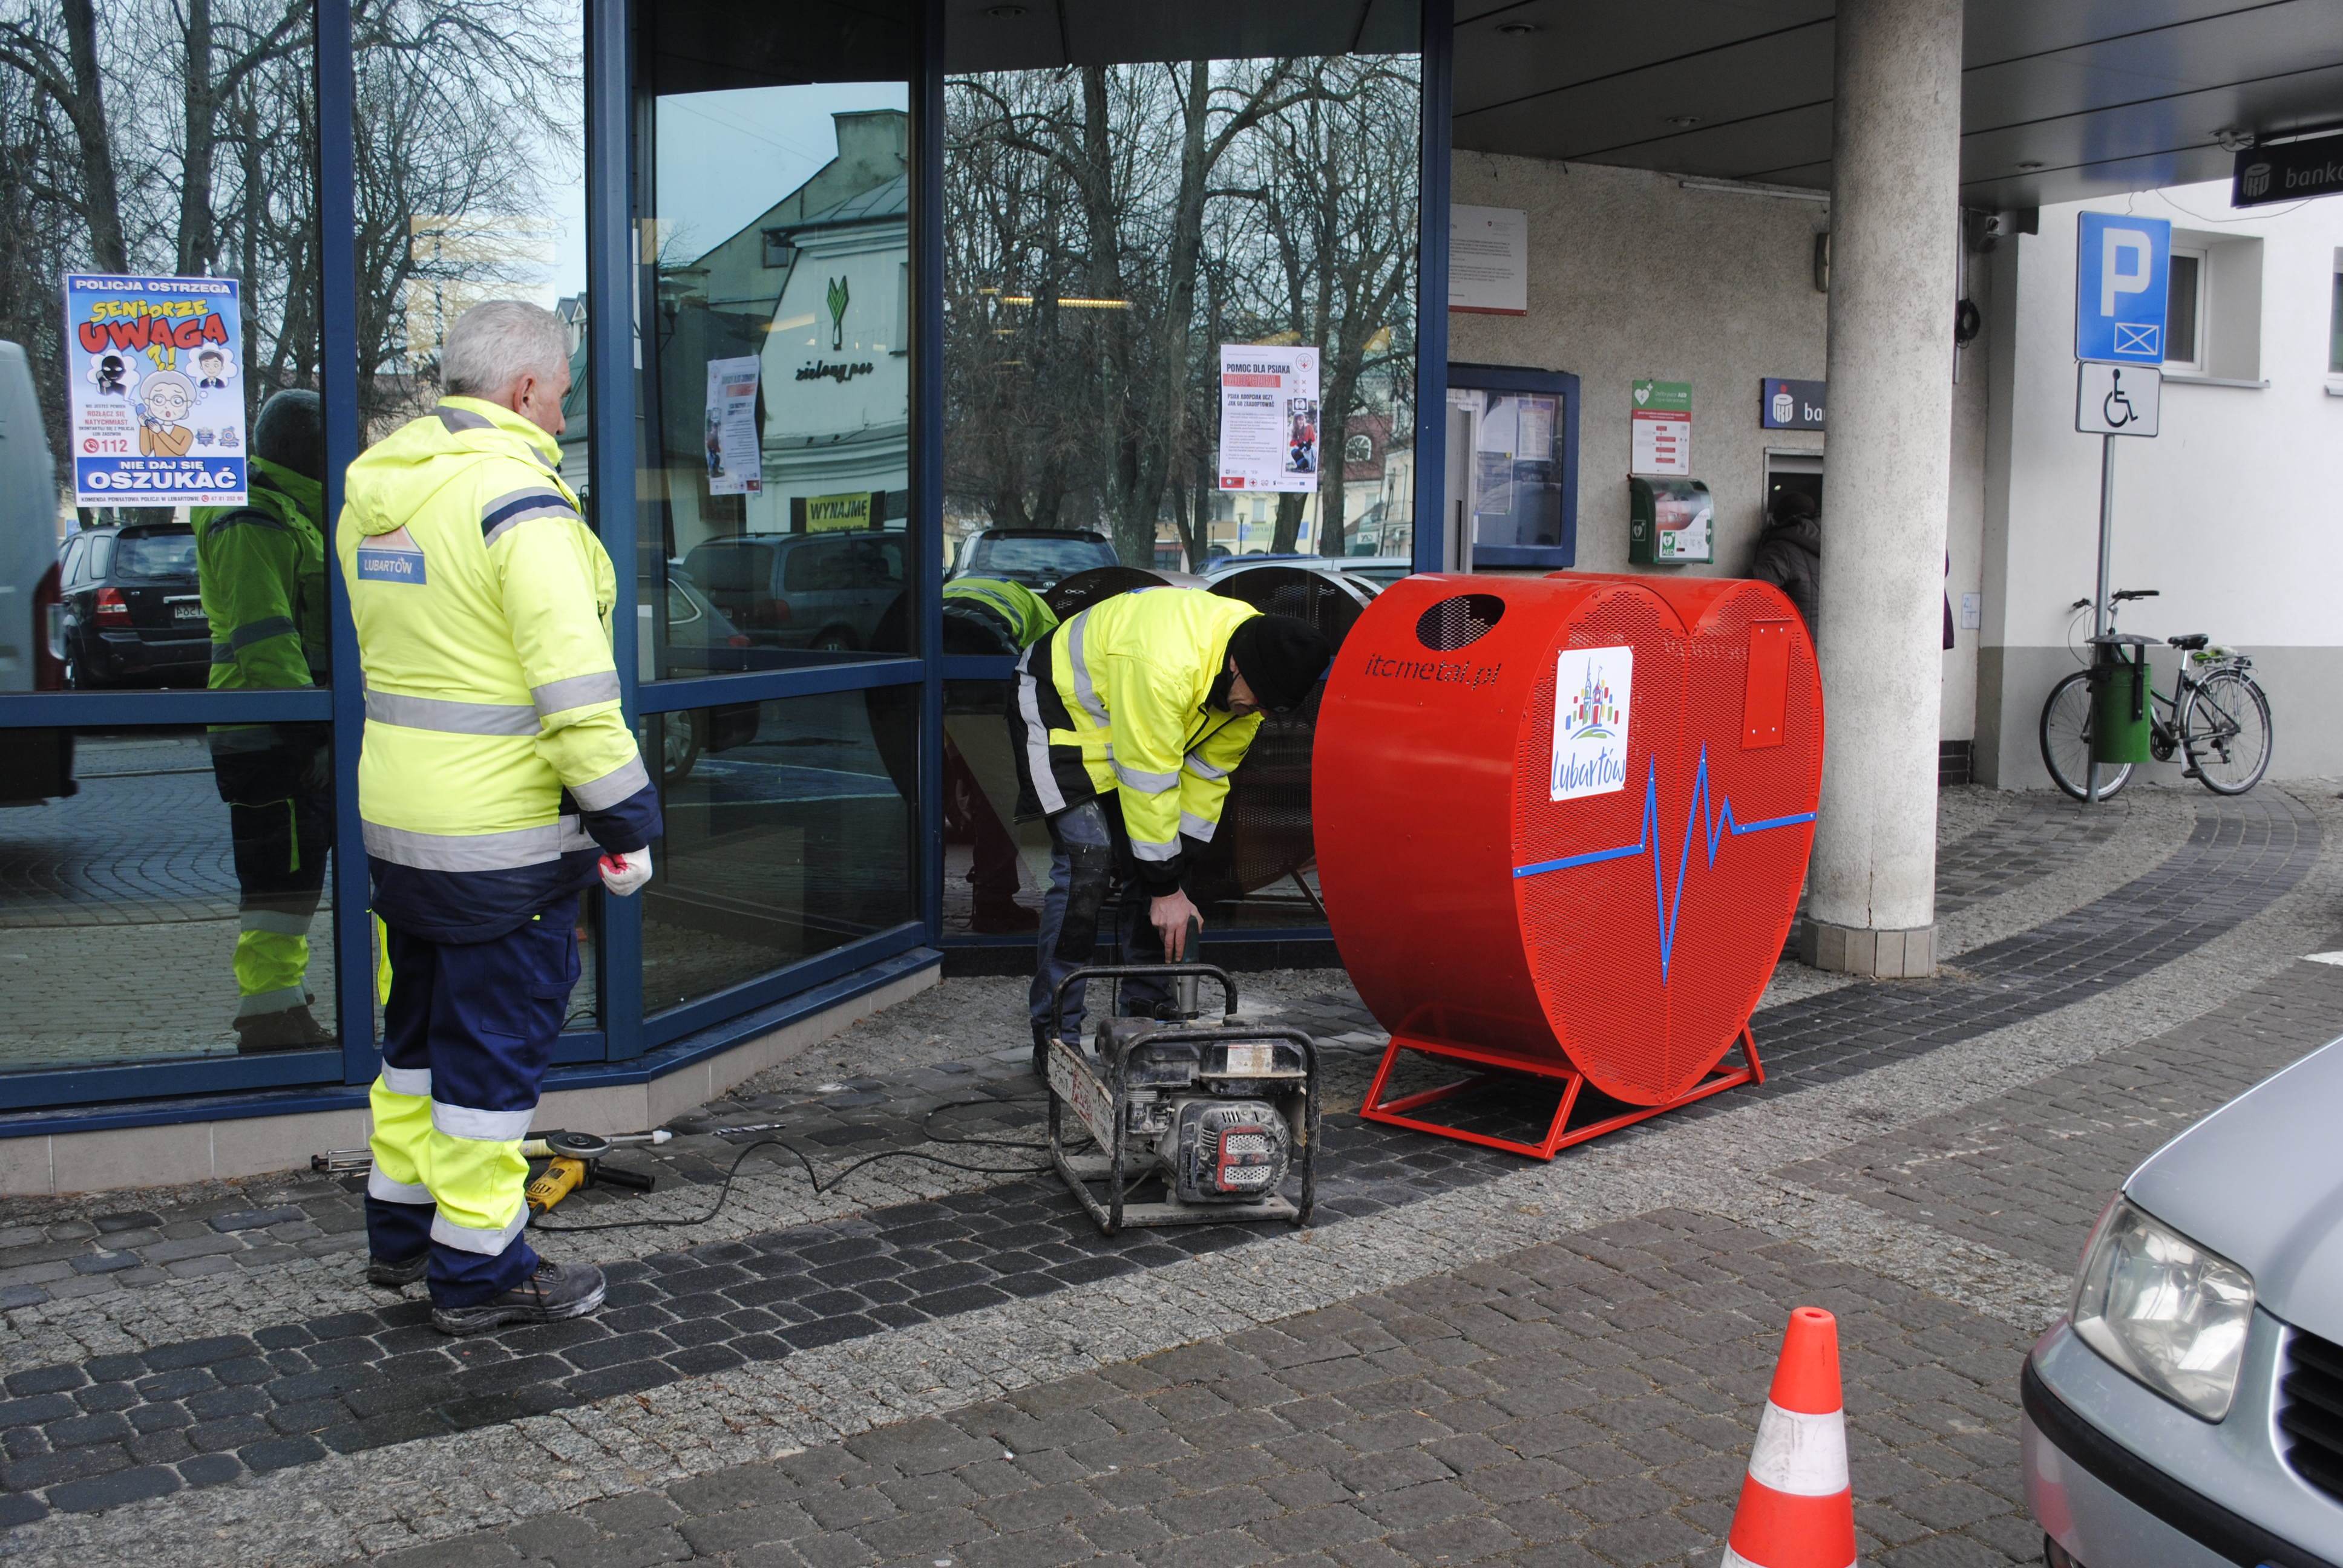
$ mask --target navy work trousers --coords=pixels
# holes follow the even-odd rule
[[[520,1152],[580,967],[575,928],[577,900],[567,897],[502,937],[476,943],[434,943],[387,927],[392,982],[384,1015],[384,1067],[372,1091],[374,1167],[367,1200],[370,1251],[377,1259],[403,1262],[428,1249],[431,1299],[440,1307],[469,1306],[508,1290],[533,1274],[538,1259],[525,1239],[527,1164]]]
[[[1118,935],[1125,961],[1142,964],[1165,962],[1162,940],[1149,918],[1150,900],[1138,878],[1137,866],[1113,792],[1077,804],[1047,819],[1052,844],[1051,877],[1039,928],[1036,974],[1029,991],[1029,1013],[1037,1042],[1054,1037],[1077,1044],[1081,1035],[1087,981],[1076,981],[1066,988],[1061,1007],[1053,1010],[1052,996],[1066,976],[1093,962],[1103,909],[1110,897],[1120,894]],[[1118,1012],[1122,1016],[1150,1017],[1170,994],[1161,980],[1141,978],[1121,981]]]

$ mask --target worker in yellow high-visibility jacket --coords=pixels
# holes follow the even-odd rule
[[[254,422],[248,445],[250,484],[246,506],[193,509],[201,600],[212,640],[210,689],[295,689],[323,684],[330,665],[323,523],[326,453],[322,402],[316,391],[286,388],[269,397]],[[310,928],[321,900],[332,837],[330,733],[324,723],[212,725],[207,736],[218,791],[228,809],[234,866],[239,888],[239,930],[232,961],[239,999],[234,1023],[242,1054],[333,1045],[337,1037],[311,1014],[307,982]]]
[[[649,841],[661,832],[658,796],[623,719],[611,643],[614,568],[558,472],[569,331],[553,314],[519,301],[490,301],[466,311],[444,340],[442,402],[369,450],[349,467],[336,551],[350,596],[367,691],[358,805],[391,966],[381,1073],[371,1090],[374,1163],[367,1200],[372,1282],[397,1287],[427,1276],[437,1327],[453,1334],[574,1317],[599,1307],[606,1284],[598,1268],[540,1261],[524,1239],[526,1162],[519,1151],[578,970],[578,895],[598,879],[615,895],[635,893],[650,876]]]
[[[1210,841],[1218,825],[1232,771],[1242,762],[1264,712],[1291,713],[1305,702],[1331,660],[1330,644],[1310,624],[1202,590],[1164,588],[1135,589],[1095,604],[1034,642],[1021,660],[1007,714],[1022,791],[1047,818],[1052,843],[1052,878],[1040,928],[1036,974],[1029,997],[1036,1073],[1045,1073],[1050,1040],[1079,1040],[1084,1008],[1081,982],[1068,986],[1061,1008],[1051,998],[1066,975],[1091,960],[1105,899],[1121,885],[1123,947],[1130,962],[1184,958],[1188,931],[1202,917],[1182,885],[1187,847]],[[1124,1012],[1145,1016],[1164,998],[1160,987],[1127,980],[1120,991]]]

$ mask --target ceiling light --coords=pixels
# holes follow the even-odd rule
[[[1010,4],[990,6],[981,13],[988,19],[1007,20],[1018,18],[1026,15],[1028,9],[1025,5]]]
[[[2221,127],[2212,132],[2217,144],[2223,150],[2234,153],[2251,150],[2258,144],[2255,132],[2238,127]]]
[[[1496,25],[1494,30],[1499,34],[1517,37],[1535,33],[1541,30],[1537,24],[1522,20],[1509,20]]]
[[[1685,115],[1667,117],[1666,123],[1672,126],[1681,129],[1690,128],[1701,123],[1701,117],[1696,116]]]
[[[2039,160],[2021,160],[2016,166],[2018,170],[2027,172],[2038,170],[2045,166],[2043,162]]]

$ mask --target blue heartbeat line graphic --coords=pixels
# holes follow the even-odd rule
[[[1646,794],[1640,837],[1634,844],[1521,866],[1513,870],[1516,879],[1652,853],[1655,904],[1660,915],[1660,964],[1663,985],[1667,982],[1684,880],[1696,822],[1704,829],[1707,866],[1713,869],[1719,843],[1727,833],[1735,837],[1816,821],[1816,813],[1810,811],[1741,824],[1735,820],[1729,798],[1722,799],[1713,818],[1708,811],[1710,791],[1706,751],[1704,746],[1697,769],[1674,880],[1674,897],[1669,897],[1663,861],[1655,848],[1658,825],[1656,759],[1648,764]]]

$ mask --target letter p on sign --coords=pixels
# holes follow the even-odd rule
[[[2115,318],[2118,295],[2145,293],[2153,276],[2153,240],[2148,234],[2135,228],[2107,228],[2104,233],[2102,249],[2100,315]]]
[[[2077,312],[2076,358],[2087,362],[2157,366],[2163,360],[2171,230],[2168,221],[2118,214],[2087,212],[2078,215],[2076,308]]]

